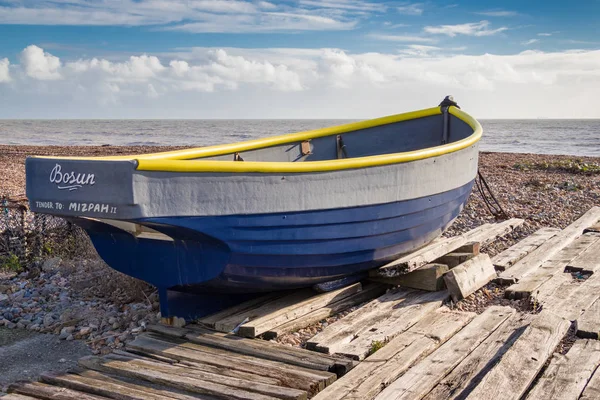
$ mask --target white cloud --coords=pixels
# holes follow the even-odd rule
[[[354,28],[359,19],[372,12],[383,12],[387,7],[379,3],[360,0],[303,0],[275,4],[267,1],[233,0],[121,0],[108,0],[100,2],[93,0],[75,0],[66,2],[58,0],[46,0],[42,2],[36,2],[24,0],[14,0],[4,6],[0,6],[0,24],[71,25],[142,26],[152,25],[163,29],[196,32],[260,32],[318,30],[342,30]]]
[[[539,42],[539,39],[529,39],[529,40],[521,42],[522,45],[526,46]]]
[[[21,52],[21,64],[25,70],[26,74],[30,77],[41,80],[53,80],[60,79],[61,75],[59,71],[61,67],[61,63],[59,58],[45,52],[41,48],[34,45],[30,45]]]
[[[397,53],[353,53],[338,49],[307,49],[285,48],[253,49],[229,48],[191,48],[160,55],[135,55],[120,59],[86,58],[63,61],[34,45],[22,51],[34,57],[22,57],[20,64],[9,66],[7,59],[0,60],[0,77],[5,80],[10,67],[11,85],[0,85],[0,117],[109,117],[266,118],[360,118],[398,112],[437,104],[445,94],[454,94],[463,107],[476,115],[490,117],[564,116],[583,117],[600,117],[590,94],[600,92],[600,51],[566,51],[549,53],[530,50],[511,55],[468,55],[451,53],[465,49],[432,46],[413,42],[407,44]],[[550,99],[569,97],[568,104]],[[47,79],[56,75],[63,79]]]
[[[474,14],[482,15],[492,17],[511,17],[519,15],[517,12],[513,11],[506,11],[498,10],[496,11],[489,11],[475,12]]]
[[[424,11],[423,4],[419,3],[415,3],[411,4],[406,4],[399,6],[396,8],[399,13],[405,15],[413,15],[418,16],[422,15]]]
[[[502,27],[492,30],[488,28],[490,24],[489,21],[484,20],[479,22],[453,25],[429,26],[424,27],[424,31],[431,34],[441,34],[453,37],[458,35],[477,36],[490,36],[508,29],[507,27]]]
[[[420,36],[404,35],[397,35],[375,34],[369,34],[368,37],[375,39],[387,41],[404,42],[428,43],[433,43],[437,41],[432,38],[424,37]]]
[[[546,36],[544,37],[552,36],[552,33],[539,33],[536,35],[541,36]]]
[[[9,71],[10,63],[8,59],[6,58],[2,58],[4,59],[0,59],[0,83],[4,82],[8,82],[11,80]]]

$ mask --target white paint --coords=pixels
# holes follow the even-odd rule
[[[81,173],[73,171],[69,172],[63,172],[61,165],[57,163],[52,170],[49,177],[49,181],[56,184],[58,189],[73,191],[87,185],[95,185],[95,175],[91,173]]]

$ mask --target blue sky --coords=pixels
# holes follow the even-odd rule
[[[239,0],[104,0],[36,1],[0,0],[0,118],[364,118],[435,105],[446,93],[453,93],[467,108],[484,117],[508,118],[567,117],[600,117],[594,94],[600,92],[600,0],[578,1],[576,7],[565,1],[425,1],[421,2],[348,0],[247,1]]]

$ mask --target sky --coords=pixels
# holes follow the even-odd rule
[[[479,118],[600,118],[600,0],[567,2],[563,0],[445,1],[288,0],[284,1],[219,0],[0,0],[0,118],[370,118],[435,106],[450,93],[464,110]]]

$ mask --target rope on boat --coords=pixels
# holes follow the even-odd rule
[[[501,205],[494,195],[491,189],[480,171],[478,171],[478,179],[475,180],[476,187],[488,209],[493,216],[497,219],[509,219],[509,215],[505,212]]]

